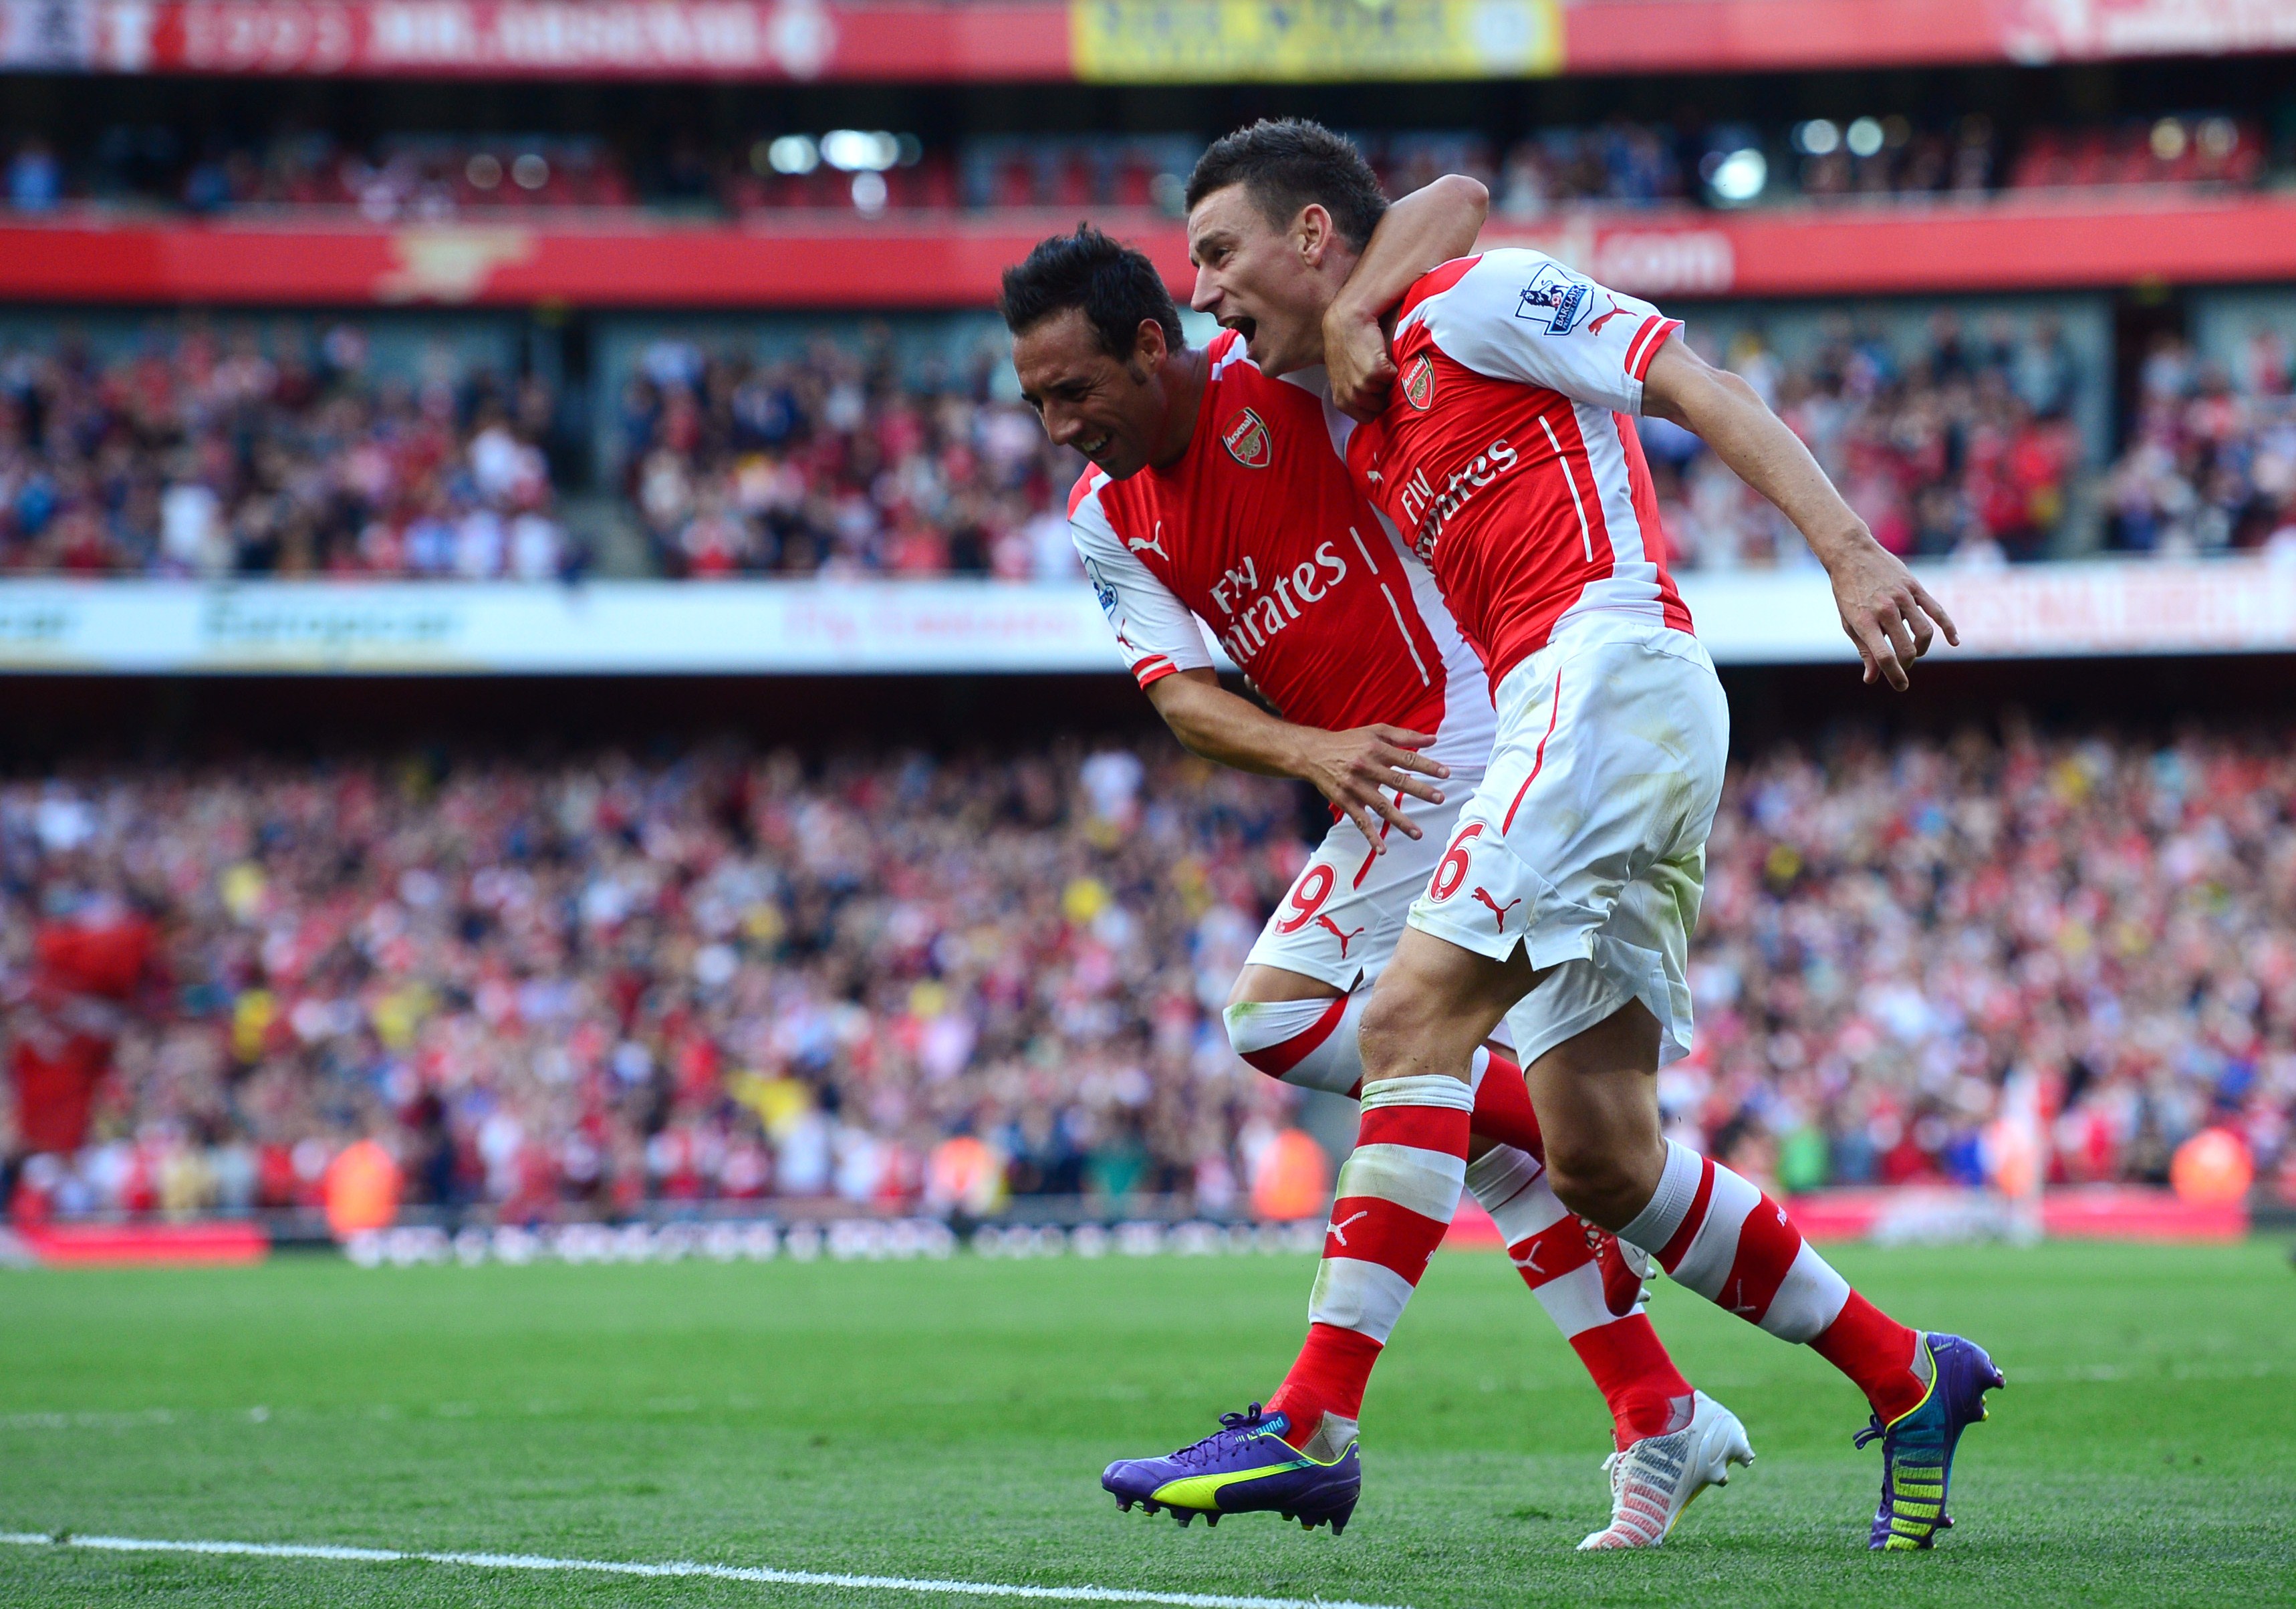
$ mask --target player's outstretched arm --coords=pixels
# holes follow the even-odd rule
[[[1205,759],[1256,774],[1294,777],[1310,783],[1349,818],[1381,853],[1385,852],[1383,821],[1414,840],[1423,834],[1397,803],[1398,793],[1440,803],[1443,794],[1428,778],[1447,778],[1447,768],[1417,751],[1434,741],[1432,736],[1392,726],[1376,725],[1335,732],[1289,723],[1219,685],[1216,672],[1192,669],[1160,677],[1147,687],[1148,696],[1183,746]]]
[[[1740,478],[1778,507],[1801,533],[1829,573],[1844,630],[1858,650],[1868,684],[1879,677],[1902,692],[1912,661],[1928,652],[1938,630],[1956,646],[1961,639],[1951,618],[1898,558],[1881,546],[1864,521],[1848,505],[1804,445],[1741,377],[1707,365],[1677,336],[1669,336],[1646,372],[1642,410],[1693,431]]]
[[[1395,310],[1415,281],[1439,265],[1472,252],[1488,210],[1488,192],[1481,183],[1464,175],[1446,175],[1391,205],[1374,229],[1363,255],[1326,313],[1324,323],[1326,369],[1334,404],[1354,417],[1368,420],[1383,406],[1396,374],[1382,320]]]

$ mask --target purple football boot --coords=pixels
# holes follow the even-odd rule
[[[1118,1460],[1104,1470],[1102,1483],[1126,1512],[1137,1503],[1151,1515],[1167,1507],[1183,1527],[1200,1513],[1213,1525],[1225,1514],[1272,1510],[1309,1530],[1328,1520],[1335,1536],[1343,1531],[1360,1494],[1360,1466],[1357,1446],[1351,1438],[1341,1456],[1328,1463],[1299,1451],[1283,1439],[1290,1422],[1283,1413],[1265,1414],[1256,1402],[1248,1412],[1223,1414],[1220,1431],[1164,1457]]]
[[[1853,1442],[1860,1449],[1877,1437],[1882,1441],[1884,1468],[1881,1499],[1868,1539],[1871,1550],[1914,1550],[1932,1547],[1937,1532],[1953,1526],[1945,1511],[1955,1450],[1964,1429],[1988,1417],[1984,1392],[2005,1387],[2005,1377],[1981,1349],[1960,1336],[1924,1332],[1921,1340],[1932,1362],[1931,1386],[1922,1403],[1885,1427],[1877,1416]]]

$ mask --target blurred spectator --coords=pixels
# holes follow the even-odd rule
[[[1160,740],[993,754],[859,753],[816,765],[696,749],[641,765],[612,753],[547,768],[483,753],[443,772],[420,763],[94,770],[0,785],[0,988],[25,1001],[59,965],[55,924],[88,910],[149,909],[147,982],[104,996],[112,1051],[78,1148],[15,1099],[20,1213],[318,1205],[342,1148],[371,1136],[395,1153],[409,1195],[525,1219],[775,1195],[990,1207],[1004,1194],[1181,1194],[1216,1211],[1267,1186],[1291,1096],[1234,1058],[1218,1015],[1236,966],[1304,855],[1292,790],[1187,759]],[[2012,728],[2005,739],[1772,750],[1734,773],[1712,841],[1706,908],[1692,959],[1699,1039],[1660,1088],[1673,1131],[1792,1186],[1978,1178],[1983,1134],[2013,1082],[2043,1112],[2054,1180],[2162,1178],[2180,1142],[2212,1122],[2242,1134],[2265,1178],[2279,1177],[2296,1108],[2296,769],[2287,742],[2192,734],[2163,746]],[[41,1031],[11,1018],[12,1056]]]
[[[62,196],[62,169],[53,152],[45,141],[34,137],[20,145],[8,164],[7,182],[9,203],[15,209],[27,212],[45,212],[57,207]]]

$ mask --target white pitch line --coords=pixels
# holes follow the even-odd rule
[[[683,1562],[660,1564],[572,1559],[523,1555],[395,1550],[327,1545],[156,1539],[71,1534],[62,1542],[45,1533],[0,1532],[0,1544],[70,1547],[116,1552],[143,1552],[377,1563],[417,1562],[487,1569],[590,1572],[639,1577],[691,1577],[751,1583],[901,1591],[923,1594],[1016,1598],[1054,1601],[1167,1605],[1174,1609],[1398,1609],[1401,1606],[1359,1604],[1352,1601],[1136,1591],[1089,1586],[1048,1587],[793,1571]]]

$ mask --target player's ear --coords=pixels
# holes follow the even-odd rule
[[[1312,202],[1304,207],[1293,224],[1292,239],[1304,264],[1310,268],[1318,267],[1332,236],[1332,222],[1328,210],[1319,203]]]
[[[1131,369],[1136,382],[1144,382],[1160,365],[1169,350],[1161,323],[1151,318],[1142,320],[1136,332],[1135,347],[1128,367]]]

